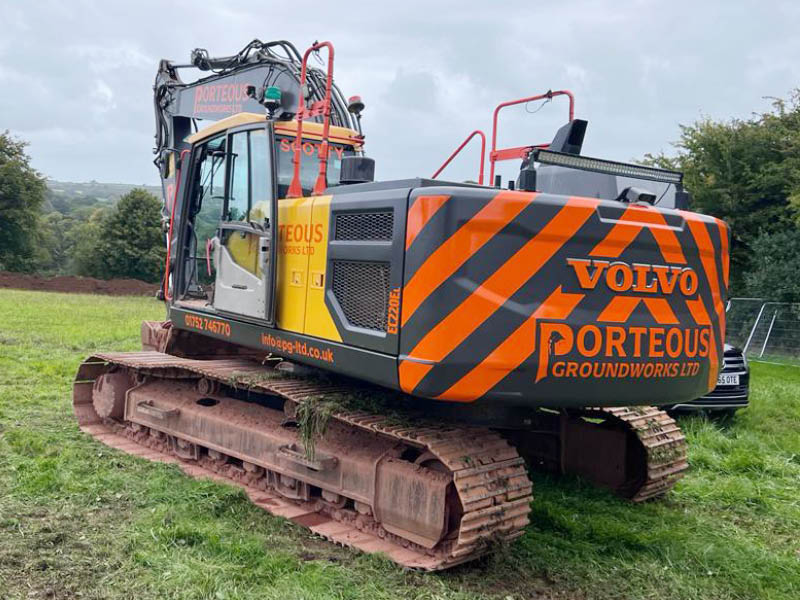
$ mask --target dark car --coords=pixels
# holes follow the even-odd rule
[[[724,365],[719,374],[717,386],[706,395],[697,399],[670,407],[669,411],[706,411],[720,413],[733,414],[738,409],[747,407],[749,402],[749,383],[750,371],[746,358],[741,350],[725,343],[724,356]]]

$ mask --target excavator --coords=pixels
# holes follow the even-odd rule
[[[334,48],[330,42],[315,43],[302,54],[288,41],[253,41],[235,56],[215,57],[196,49],[187,64],[161,60],[154,85],[156,164],[162,181],[167,258],[162,291],[168,320],[142,323],[142,352],[97,352],[81,363],[74,382],[73,409],[82,430],[108,445],[148,459],[178,464],[188,475],[222,480],[242,487],[255,504],[336,543],[367,552],[381,552],[403,567],[433,571],[470,561],[523,534],[533,499],[529,468],[579,476],[637,503],[667,494],[687,468],[685,439],[676,423],[657,407],[699,398],[716,385],[725,339],[724,303],[729,279],[729,230],[721,220],[689,211],[681,173],[582,155],[587,122],[574,117],[574,95],[562,89],[502,103],[494,111],[490,151],[485,133],[475,130],[432,177],[375,182],[375,160],[365,155],[361,97],[346,98],[333,82]],[[498,149],[499,115],[507,106],[568,100],[568,118],[550,142]],[[444,181],[438,175],[473,138],[482,141],[476,182]],[[519,160],[519,174],[504,187],[496,164]],[[202,75],[186,83],[179,75],[188,68]],[[490,158],[490,180],[484,185],[484,157]]]

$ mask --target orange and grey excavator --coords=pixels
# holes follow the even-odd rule
[[[478,183],[446,182],[437,177],[374,182],[374,161],[364,154],[360,97],[345,99],[333,81],[334,46],[316,42],[302,55],[289,42],[254,42],[232,57],[216,58],[196,49],[188,65],[161,60],[155,84],[156,159],[163,185],[167,262],[162,293],[169,320],[142,324],[143,352],[94,354],[81,364],[74,385],[74,410],[82,429],[107,444],[150,459],[177,463],[190,475],[218,478],[241,485],[256,504],[331,540],[367,552],[382,552],[406,567],[435,571],[470,560],[523,533],[533,495],[527,468],[579,475],[636,502],[666,494],[686,469],[686,441],[672,418],[655,407],[699,398],[715,386],[723,352],[729,233],[723,221],[689,211],[680,173],[581,155],[587,122],[574,117],[574,96],[562,90],[502,103],[494,110],[489,185],[483,183],[486,136],[479,130],[469,136],[442,168],[472,139],[482,139]],[[569,101],[569,117],[550,143],[497,148],[498,115],[505,107],[557,98]],[[520,174],[503,190],[494,172],[502,160],[520,160]],[[191,67],[208,75],[186,84],[178,73]],[[309,67],[309,58],[327,50],[327,68]]]

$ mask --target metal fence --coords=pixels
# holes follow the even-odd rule
[[[800,365],[800,303],[771,302],[756,298],[732,298],[727,305],[727,329],[726,342],[742,349],[749,359]]]
[[[744,349],[764,304],[764,300],[760,298],[734,298],[729,300],[726,306],[726,342],[739,348]]]

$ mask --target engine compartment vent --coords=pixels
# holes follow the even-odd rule
[[[343,311],[348,323],[354,326],[375,331],[386,331],[388,303],[390,290],[390,262],[334,260],[333,265],[332,291]]]
[[[394,215],[392,211],[380,212],[340,213],[335,215],[335,230],[334,239],[341,241],[391,241],[393,236]]]

